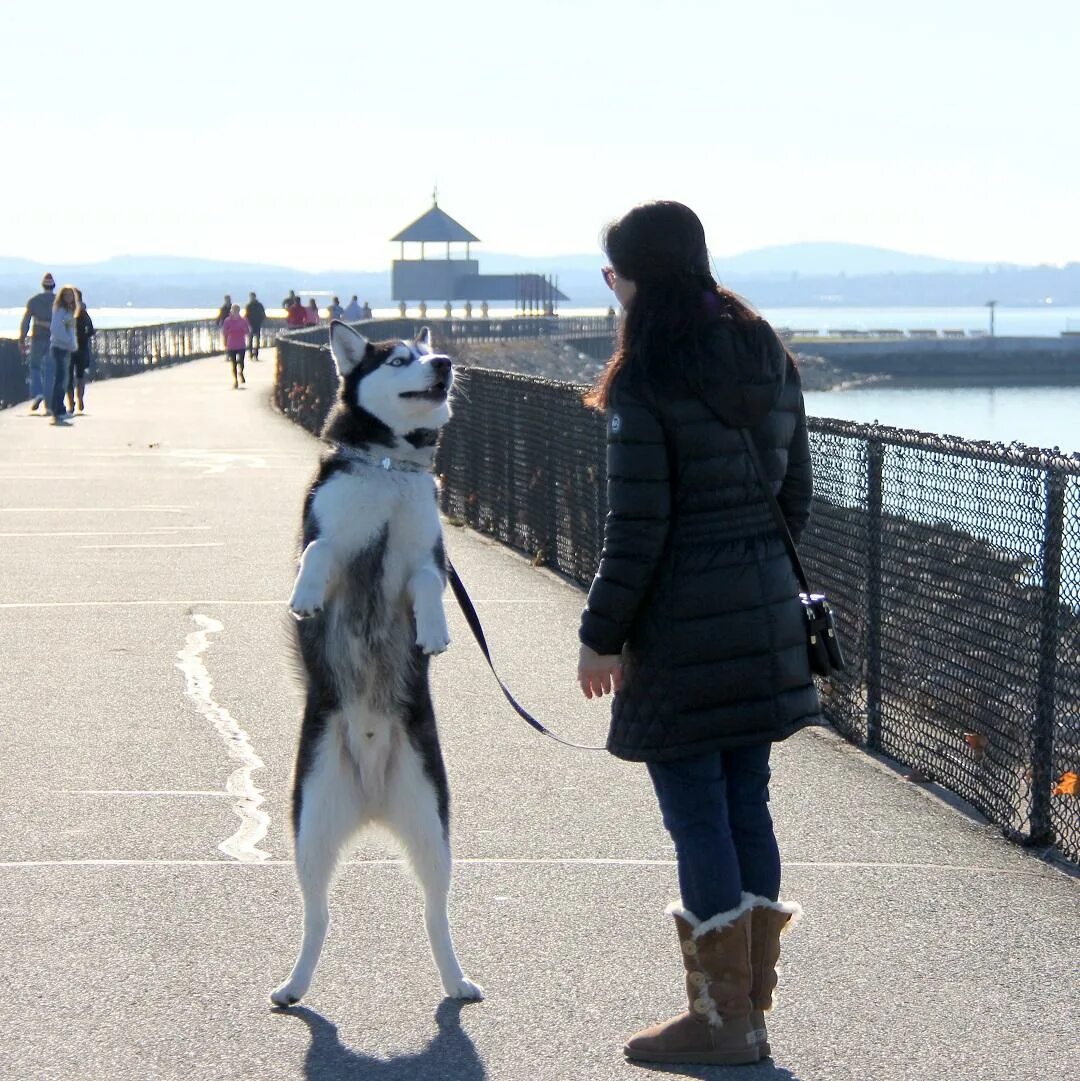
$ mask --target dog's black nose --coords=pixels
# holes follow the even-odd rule
[[[450,373],[451,367],[451,360],[447,357],[436,357],[429,361],[438,379],[443,379]]]

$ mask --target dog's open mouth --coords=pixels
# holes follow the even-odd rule
[[[437,381],[427,388],[416,391],[402,392],[398,397],[409,399],[416,399],[438,401],[442,401],[446,399],[449,389],[447,381]]]

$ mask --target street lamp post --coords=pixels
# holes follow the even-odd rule
[[[985,303],[989,310],[990,315],[989,322],[989,333],[992,338],[995,334],[995,310],[997,302],[996,300],[991,300]]]

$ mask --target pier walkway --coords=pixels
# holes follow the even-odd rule
[[[434,689],[453,795],[455,870],[452,921],[461,960],[489,997],[479,1005],[444,1002],[424,936],[419,893],[382,842],[366,840],[344,868],[332,896],[333,929],[305,1006],[274,1012],[266,996],[292,965],[302,912],[292,870],[287,798],[299,707],[286,667],[286,614],[301,496],[318,454],[316,441],[270,408],[273,353],[248,366],[248,388],[233,392],[220,357],[90,386],[87,415],[61,430],[20,410],[0,411],[0,915],[7,1003],[0,1045],[0,1076],[21,1081],[364,1079],[368,1081],[603,1081],[647,1076],[621,1059],[622,1038],[680,1008],[681,965],[665,903],[677,896],[675,865],[643,768],[546,742],[510,713],[456,610],[450,611],[453,647],[433,663]],[[827,732],[805,732],[776,748],[772,802],[786,864],[784,892],[807,910],[783,953],[779,1005],[770,1022],[775,1060],[737,1069],[683,1068],[683,1076],[801,1081],[1041,1081],[1075,1072],[1080,1028],[1080,888],[1075,878],[1011,845],[959,808]],[[574,681],[580,590],[483,537],[448,526],[448,551],[475,598],[502,672],[526,706],[570,739],[602,742],[607,704],[583,701]]]

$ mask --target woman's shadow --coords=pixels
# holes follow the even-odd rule
[[[484,1081],[486,1072],[472,1041],[460,1027],[460,1014],[465,1002],[449,998],[442,1001],[435,1014],[438,1032],[421,1052],[387,1059],[356,1052],[341,1042],[336,1025],[315,1011],[302,1006],[273,1010],[282,1016],[299,1018],[307,1027],[311,1035],[311,1043],[304,1062],[304,1078],[308,1081],[349,1081],[356,1078],[365,1081],[414,1081],[418,1078],[438,1078],[442,1081]]]

